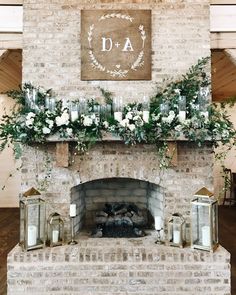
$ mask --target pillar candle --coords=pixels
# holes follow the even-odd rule
[[[149,111],[143,111],[143,121],[147,123],[149,122]]]
[[[179,113],[178,117],[180,122],[183,123],[186,119],[186,111],[179,111]]]
[[[180,231],[176,230],[174,230],[173,233],[173,243],[178,244],[180,243]]]
[[[114,119],[119,122],[123,121],[122,120],[122,112],[114,112]]]
[[[28,228],[28,246],[32,246],[36,245],[37,241],[37,227],[34,225],[29,225]]]
[[[210,246],[211,242],[210,235],[210,227],[208,226],[203,226],[202,229],[202,245],[205,246]]]
[[[74,110],[73,109],[70,113],[72,123],[73,122],[75,121],[78,120],[78,111]]]
[[[53,243],[57,243],[59,238],[59,231],[57,230],[53,230],[52,233],[52,241]]]
[[[70,204],[70,217],[75,217],[76,215],[76,204]]]
[[[157,230],[161,230],[162,228],[162,220],[161,216],[155,216],[155,229]]]

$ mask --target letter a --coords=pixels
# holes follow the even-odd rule
[[[126,39],[126,41],[124,47],[122,50],[123,51],[134,51],[130,40],[128,37],[124,39]]]
[[[111,51],[113,44],[112,45],[112,40],[113,39],[109,38],[102,37],[102,51]],[[107,50],[106,46],[108,40],[110,42],[110,46]]]

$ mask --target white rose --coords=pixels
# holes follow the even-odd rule
[[[175,112],[174,111],[170,111],[169,113],[169,117],[175,118]]]
[[[123,119],[120,123],[120,124],[122,127],[126,127],[129,123],[129,121],[126,117],[126,119]]]
[[[181,125],[177,125],[175,128],[175,129],[177,132],[181,132],[182,128],[182,126]]]
[[[176,88],[178,89],[174,89],[174,91],[175,93],[180,95],[180,91],[181,93],[180,89]]]
[[[45,134],[49,134],[51,130],[47,127],[43,127],[42,131],[44,135]]]
[[[141,119],[139,115],[137,115],[133,117],[133,120],[137,121],[137,120]]]
[[[128,128],[132,131],[135,129],[135,125],[134,124],[130,124],[129,126],[128,124]]]
[[[32,119],[27,119],[25,123],[25,124],[28,128],[32,128],[33,127],[34,119],[35,118],[30,118]]]
[[[84,116],[83,125],[86,126],[91,126],[93,124],[93,120],[88,116]]]
[[[66,131],[68,136],[72,136],[73,134],[73,129],[71,128],[67,128]]]
[[[104,120],[103,125],[106,129],[109,127],[109,123],[106,121],[105,122]]]
[[[29,112],[26,117],[26,120],[31,119],[35,117],[35,113],[31,112]]]
[[[228,130],[223,130],[222,132],[222,136],[223,138],[227,138],[229,135],[229,134]]]
[[[125,119],[132,119],[133,117],[132,112],[128,112],[125,117],[127,118]]]
[[[46,119],[46,123],[48,124],[50,129],[53,127],[54,122],[52,120],[48,119]]]
[[[69,115],[67,111],[65,110],[62,114],[61,116],[57,116],[55,120],[56,121],[56,125],[58,126],[67,125],[69,124]]]
[[[56,125],[59,126],[63,125],[63,122],[60,116],[57,116],[55,119]]]

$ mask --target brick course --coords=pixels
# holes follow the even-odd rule
[[[140,239],[89,239],[85,236],[80,238],[77,246],[65,246],[34,251],[27,253],[22,253],[19,246],[12,250],[8,257],[8,280],[9,284],[8,295],[35,294],[52,294],[105,295],[109,294],[115,295],[136,294],[134,295],[179,294],[198,295],[202,294],[217,295],[230,295],[230,254],[220,246],[214,254],[190,249],[178,249],[171,247],[155,245],[155,232],[153,235]]]

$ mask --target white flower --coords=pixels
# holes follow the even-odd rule
[[[69,115],[67,111],[68,110],[64,110],[61,116],[57,116],[55,119],[56,123],[57,126],[68,125],[69,123]]]
[[[86,114],[83,118],[83,125],[86,126],[91,126],[93,124],[93,120],[90,116],[86,116]]]
[[[122,127],[126,127],[129,123],[129,120],[126,118],[124,119],[120,122],[120,124]]]
[[[42,131],[44,135],[45,134],[49,134],[51,130],[47,127],[43,127]]]
[[[178,89],[174,89],[174,91],[175,93],[180,95],[180,91],[181,93],[180,89],[176,88]]]
[[[227,130],[223,130],[222,132],[222,136],[223,138],[227,138],[229,135],[229,131]]]
[[[125,117],[127,118],[125,119],[132,119],[133,117],[132,112],[128,112]]]
[[[154,121],[158,121],[160,118],[160,113],[157,115],[152,114],[152,120]]]
[[[52,120],[48,119],[46,119],[46,123],[47,123],[49,128],[51,129],[53,126],[54,122]]]
[[[141,119],[142,120],[139,115],[137,115],[133,117],[133,120],[136,121]]]
[[[168,117],[164,117],[163,116],[162,121],[166,123],[171,124],[175,117],[175,115],[174,111],[170,111]]]
[[[181,132],[182,128],[182,126],[181,125],[177,125],[175,128],[175,131],[180,132]]]
[[[130,124],[129,126],[128,124],[128,128],[132,131],[135,129],[135,125],[134,124]]]
[[[25,124],[27,127],[31,129],[33,127],[34,119],[33,117],[31,118],[26,119]]]
[[[189,127],[191,123],[191,120],[190,119],[186,119],[186,120],[182,122],[183,125],[187,127]]]
[[[175,116],[175,112],[171,110],[169,113],[169,116],[174,118]]]
[[[73,134],[73,129],[71,128],[66,128],[66,131],[68,136],[72,136]]]
[[[103,124],[104,128],[108,129],[107,128],[109,127],[109,123],[106,121],[104,121]]]
[[[26,117],[26,121],[27,120],[31,119],[35,117],[35,113],[31,112],[29,112]]]
[[[96,114],[94,113],[92,114],[91,114],[90,118],[94,120],[96,119]]]

